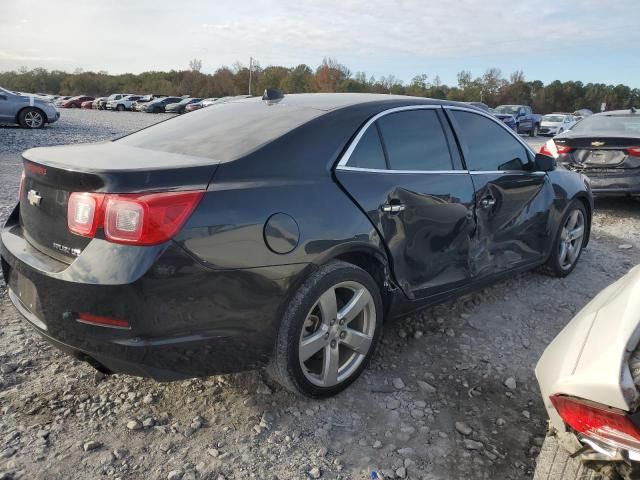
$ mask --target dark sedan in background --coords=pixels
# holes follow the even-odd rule
[[[381,334],[383,318],[403,315],[518,272],[543,265],[548,273],[562,277],[572,272],[589,237],[593,204],[587,181],[581,174],[555,168],[554,158],[534,154],[520,138],[491,115],[463,104],[401,96],[362,94],[305,94],[285,96],[272,91],[264,97],[233,101],[171,119],[112,142],[26,150],[19,202],[0,234],[1,265],[11,301],[37,331],[55,345],[105,371],[123,372],[166,380],[264,367],[286,388],[314,398],[336,394],[356,379],[366,366]]]
[[[634,109],[627,109],[596,114],[583,119],[569,130],[555,137],[541,148],[541,153],[555,156],[562,165],[567,169],[583,173],[589,177],[594,194],[605,195],[640,195],[640,114]]]
[[[202,98],[185,98],[179,102],[170,104],[165,107],[165,113],[176,113],[181,114],[185,113],[185,110],[188,105],[195,104],[202,101]]]
[[[174,104],[185,100],[181,97],[163,97],[161,98],[157,98],[148,102],[143,104],[140,111],[151,113],[164,113],[167,105]]]

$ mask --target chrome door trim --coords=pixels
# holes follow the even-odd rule
[[[347,171],[356,171],[363,172],[380,173],[403,174],[459,174],[464,173],[466,174],[471,173],[467,170],[405,170],[383,169],[374,169],[361,167],[341,166],[339,165],[336,169]]]

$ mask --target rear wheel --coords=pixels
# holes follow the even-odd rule
[[[581,462],[579,458],[572,458],[569,453],[560,444],[557,437],[549,433],[545,439],[538,457],[534,474],[533,480],[612,480],[618,477],[613,474],[599,473],[587,467]]]
[[[36,108],[26,108],[21,111],[18,117],[18,121],[20,125],[24,128],[35,129],[42,128],[45,123],[45,117],[43,112]]]
[[[118,104],[116,108],[116,110],[120,112],[125,110],[125,109],[124,105],[120,104]]]
[[[538,124],[534,124],[529,134],[531,138],[532,137],[536,137],[538,134],[539,127]]]
[[[546,272],[554,276],[561,277],[567,276],[574,269],[581,254],[584,243],[584,239],[587,232],[587,215],[584,205],[578,200],[574,200],[570,204],[561,220],[559,230],[556,234],[551,254],[544,268]]]
[[[368,364],[382,329],[382,303],[379,287],[368,273],[356,266],[343,262],[336,261],[320,267],[302,286],[291,300],[279,329],[274,355],[267,371],[274,380],[295,393],[314,398],[323,398],[337,394],[355,381]]]

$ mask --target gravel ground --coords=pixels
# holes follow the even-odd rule
[[[301,399],[265,382],[259,372],[163,384],[121,375],[105,377],[49,346],[24,323],[6,298],[4,285],[0,283],[0,479],[15,478],[228,479],[365,479],[369,468],[383,471],[387,478],[438,479],[464,478],[517,479],[530,477],[545,432],[546,418],[532,369],[546,345],[583,305],[605,286],[617,279],[640,260],[640,215],[635,200],[598,201],[592,240],[573,274],[565,279],[553,279],[535,272],[526,273],[397,322],[388,322],[372,365],[358,382],[338,397],[320,402]],[[0,126],[0,221],[8,216],[16,192],[20,170],[19,153],[26,147],[107,139],[145,126],[165,117],[146,114],[64,110],[60,122],[37,132]],[[545,139],[526,139],[538,147]]]

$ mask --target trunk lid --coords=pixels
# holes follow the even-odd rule
[[[594,136],[576,137],[568,136],[554,139],[556,144],[573,148],[572,152],[564,156],[562,162],[573,164],[580,167],[591,169],[632,168],[636,168],[640,167],[640,158],[631,156],[626,153],[625,149],[631,147],[637,147],[640,143],[640,139],[631,137]]]
[[[74,192],[132,193],[163,191],[181,191],[205,189],[217,168],[217,162],[209,159],[178,154],[153,151],[124,145],[117,143],[108,142],[99,144],[38,148],[24,152],[23,159],[25,176],[20,198],[20,220],[25,238],[35,247],[54,258],[70,264],[92,239],[71,233],[67,225],[67,212],[69,195]]]

